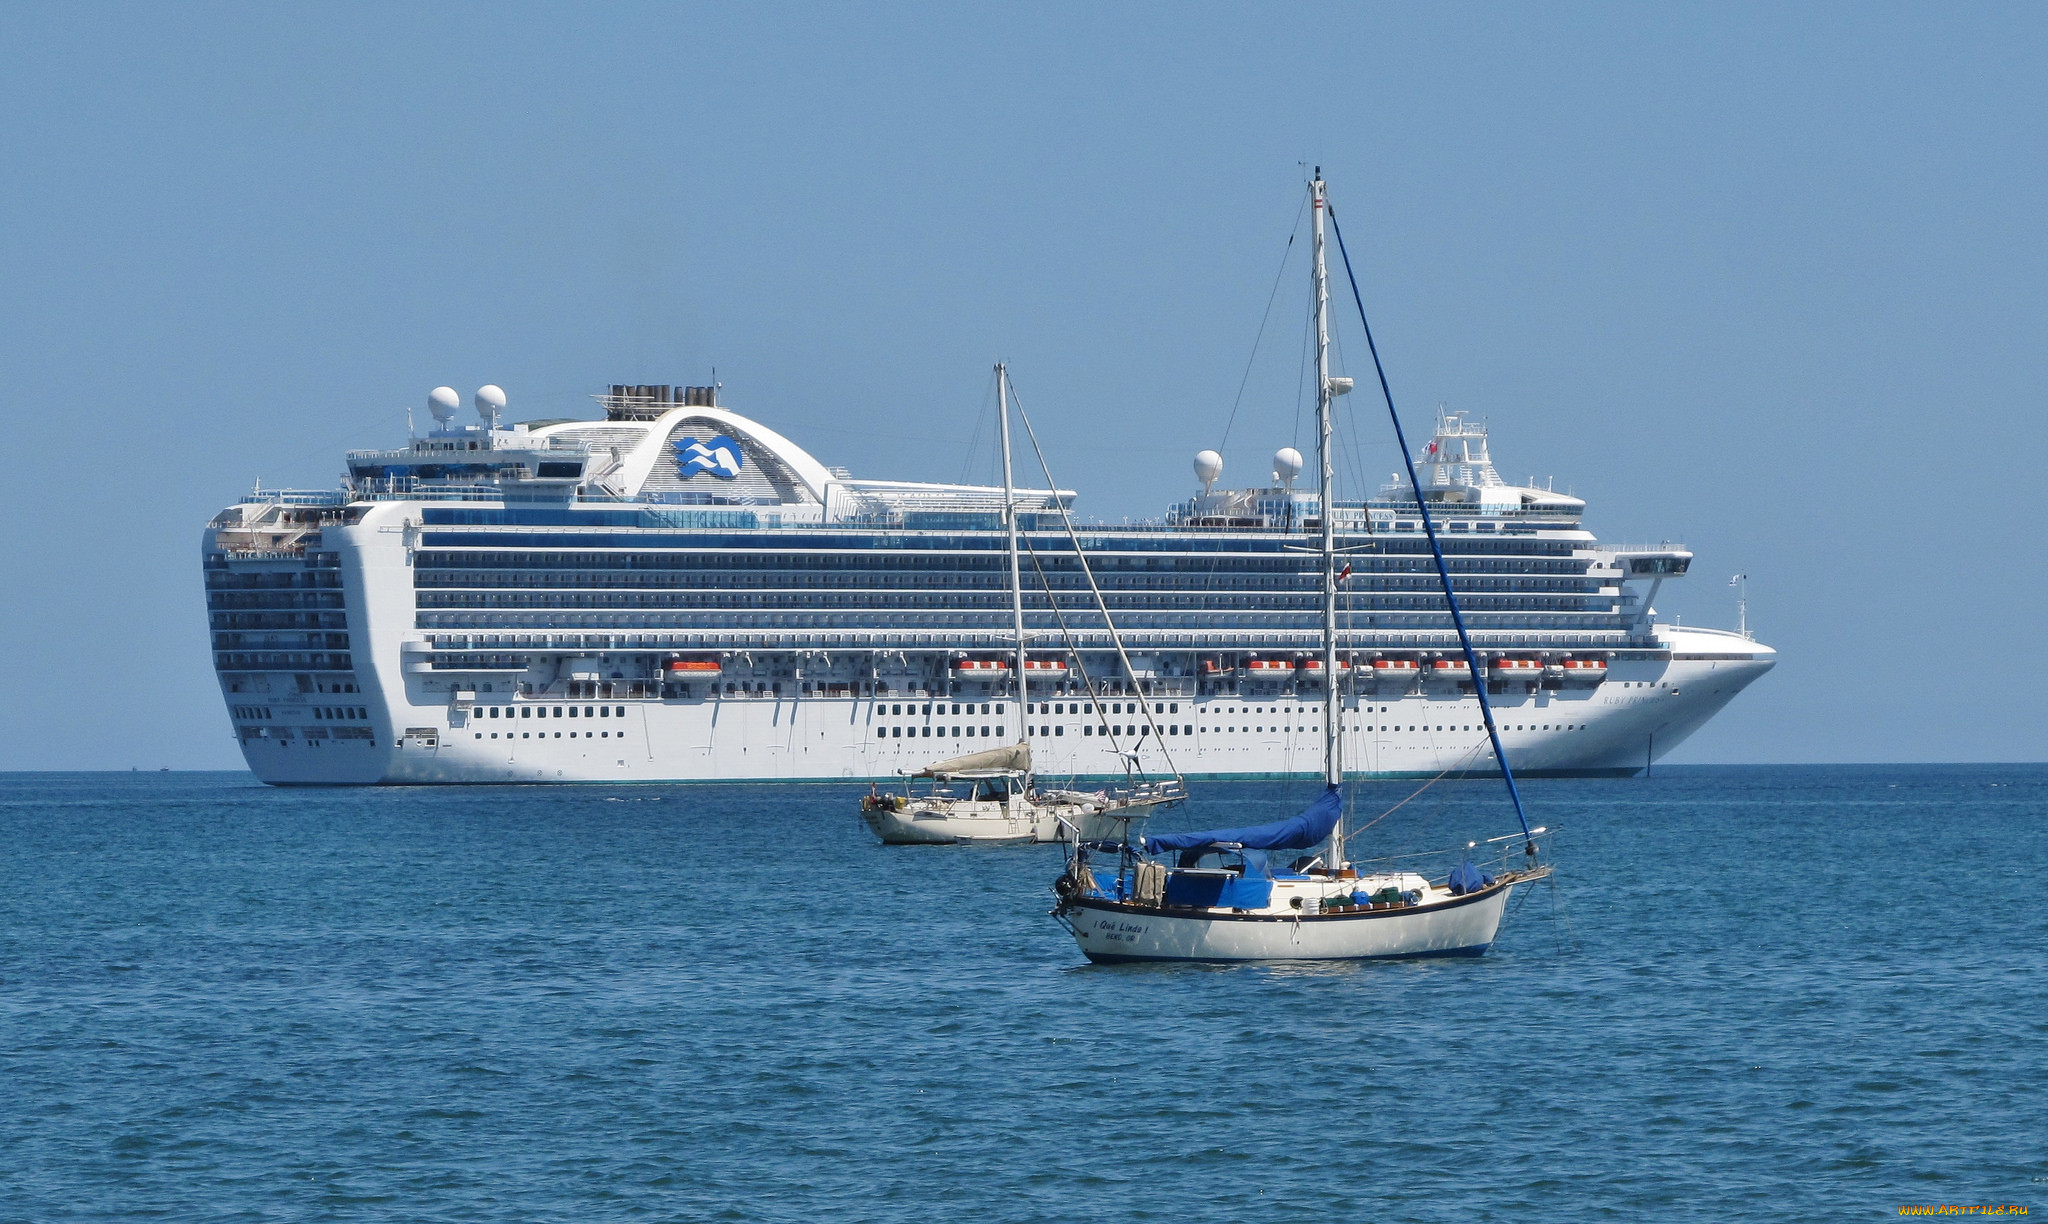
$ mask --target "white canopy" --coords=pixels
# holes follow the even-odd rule
[[[1013,745],[988,750],[932,764],[913,776],[926,777],[984,771],[1004,771],[1029,772],[1031,768],[1031,756],[1028,742],[1020,742]]]

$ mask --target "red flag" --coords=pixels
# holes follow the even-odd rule
[[[1349,577],[1352,571],[1352,565],[1347,562],[1337,576],[1337,580],[1341,581]]]

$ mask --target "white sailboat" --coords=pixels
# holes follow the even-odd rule
[[[1031,768],[1027,644],[1023,611],[1018,518],[1013,479],[1007,369],[997,364],[998,410],[1014,640],[1014,692],[1024,732],[1014,744],[932,764],[910,776],[902,793],[884,793],[875,787],[862,801],[862,819],[885,844],[1013,843],[1121,839],[1129,834],[1132,821],[1186,797],[1178,778],[1149,783],[1133,776],[1126,787],[1092,792],[1037,787]],[[921,793],[914,784],[920,780],[930,783]]]
[[[1310,185],[1313,214],[1313,283],[1318,385],[1321,556],[1323,577],[1322,716],[1326,790],[1308,808],[1292,818],[1267,824],[1111,842],[1082,840],[1071,848],[1067,869],[1053,885],[1059,900],[1052,914],[1070,930],[1084,955],[1094,962],[1312,960],[1481,955],[1492,945],[1513,888],[1551,874],[1538,852],[1538,838],[1548,830],[1530,828],[1488,703],[1481,669],[1459,608],[1436,531],[1388,393],[1388,406],[1487,730],[1522,828],[1521,836],[1495,842],[1522,842],[1522,860],[1488,875],[1466,860],[1439,883],[1409,872],[1362,874],[1345,858],[1337,633],[1338,581],[1332,446],[1332,400],[1353,385],[1329,372],[1328,286],[1325,257],[1326,187],[1318,169]],[[1324,853],[1277,868],[1270,855],[1319,848]]]
[[[1125,834],[1125,823],[1157,806],[1183,798],[1171,782],[1092,792],[1035,786],[1031,772],[1029,742],[1020,743],[933,764],[913,775],[904,793],[873,792],[863,800],[863,820],[887,844],[1019,843],[1119,839]],[[929,783],[922,793],[915,788],[921,780]]]

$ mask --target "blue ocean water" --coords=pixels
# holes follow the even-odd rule
[[[1525,783],[1537,819],[1561,825],[1558,885],[1526,891],[1485,959],[1314,966],[1088,966],[1047,914],[1056,848],[881,848],[857,823],[857,786],[273,790],[234,774],[0,776],[0,1218],[11,1220],[1411,1220],[1877,1218],[1909,1203],[2017,1203],[2048,1210],[2047,766],[1887,768],[1667,768],[1648,780]],[[1354,854],[1431,849],[1513,829],[1496,783],[1442,784],[1374,829]],[[1159,828],[1271,817],[1312,795],[1306,784],[1201,784],[1197,803]],[[1411,789],[1376,783],[1357,799],[1368,818]]]

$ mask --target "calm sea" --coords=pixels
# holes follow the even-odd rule
[[[1519,895],[1494,952],[1482,960],[1296,967],[1088,967],[1047,913],[1057,849],[882,849],[857,822],[857,786],[272,790],[236,774],[0,775],[0,1219],[1283,1221],[1896,1218],[1900,1204],[2048,1204],[2048,766],[1890,768],[1667,768],[1648,780],[1526,783],[1537,820],[1561,825],[1558,882]],[[1375,828],[1354,854],[1435,849],[1513,829],[1496,783],[1443,784]],[[1307,784],[1210,784],[1160,828],[1278,817],[1312,796]],[[1363,786],[1357,808],[1370,818],[1411,788]]]

